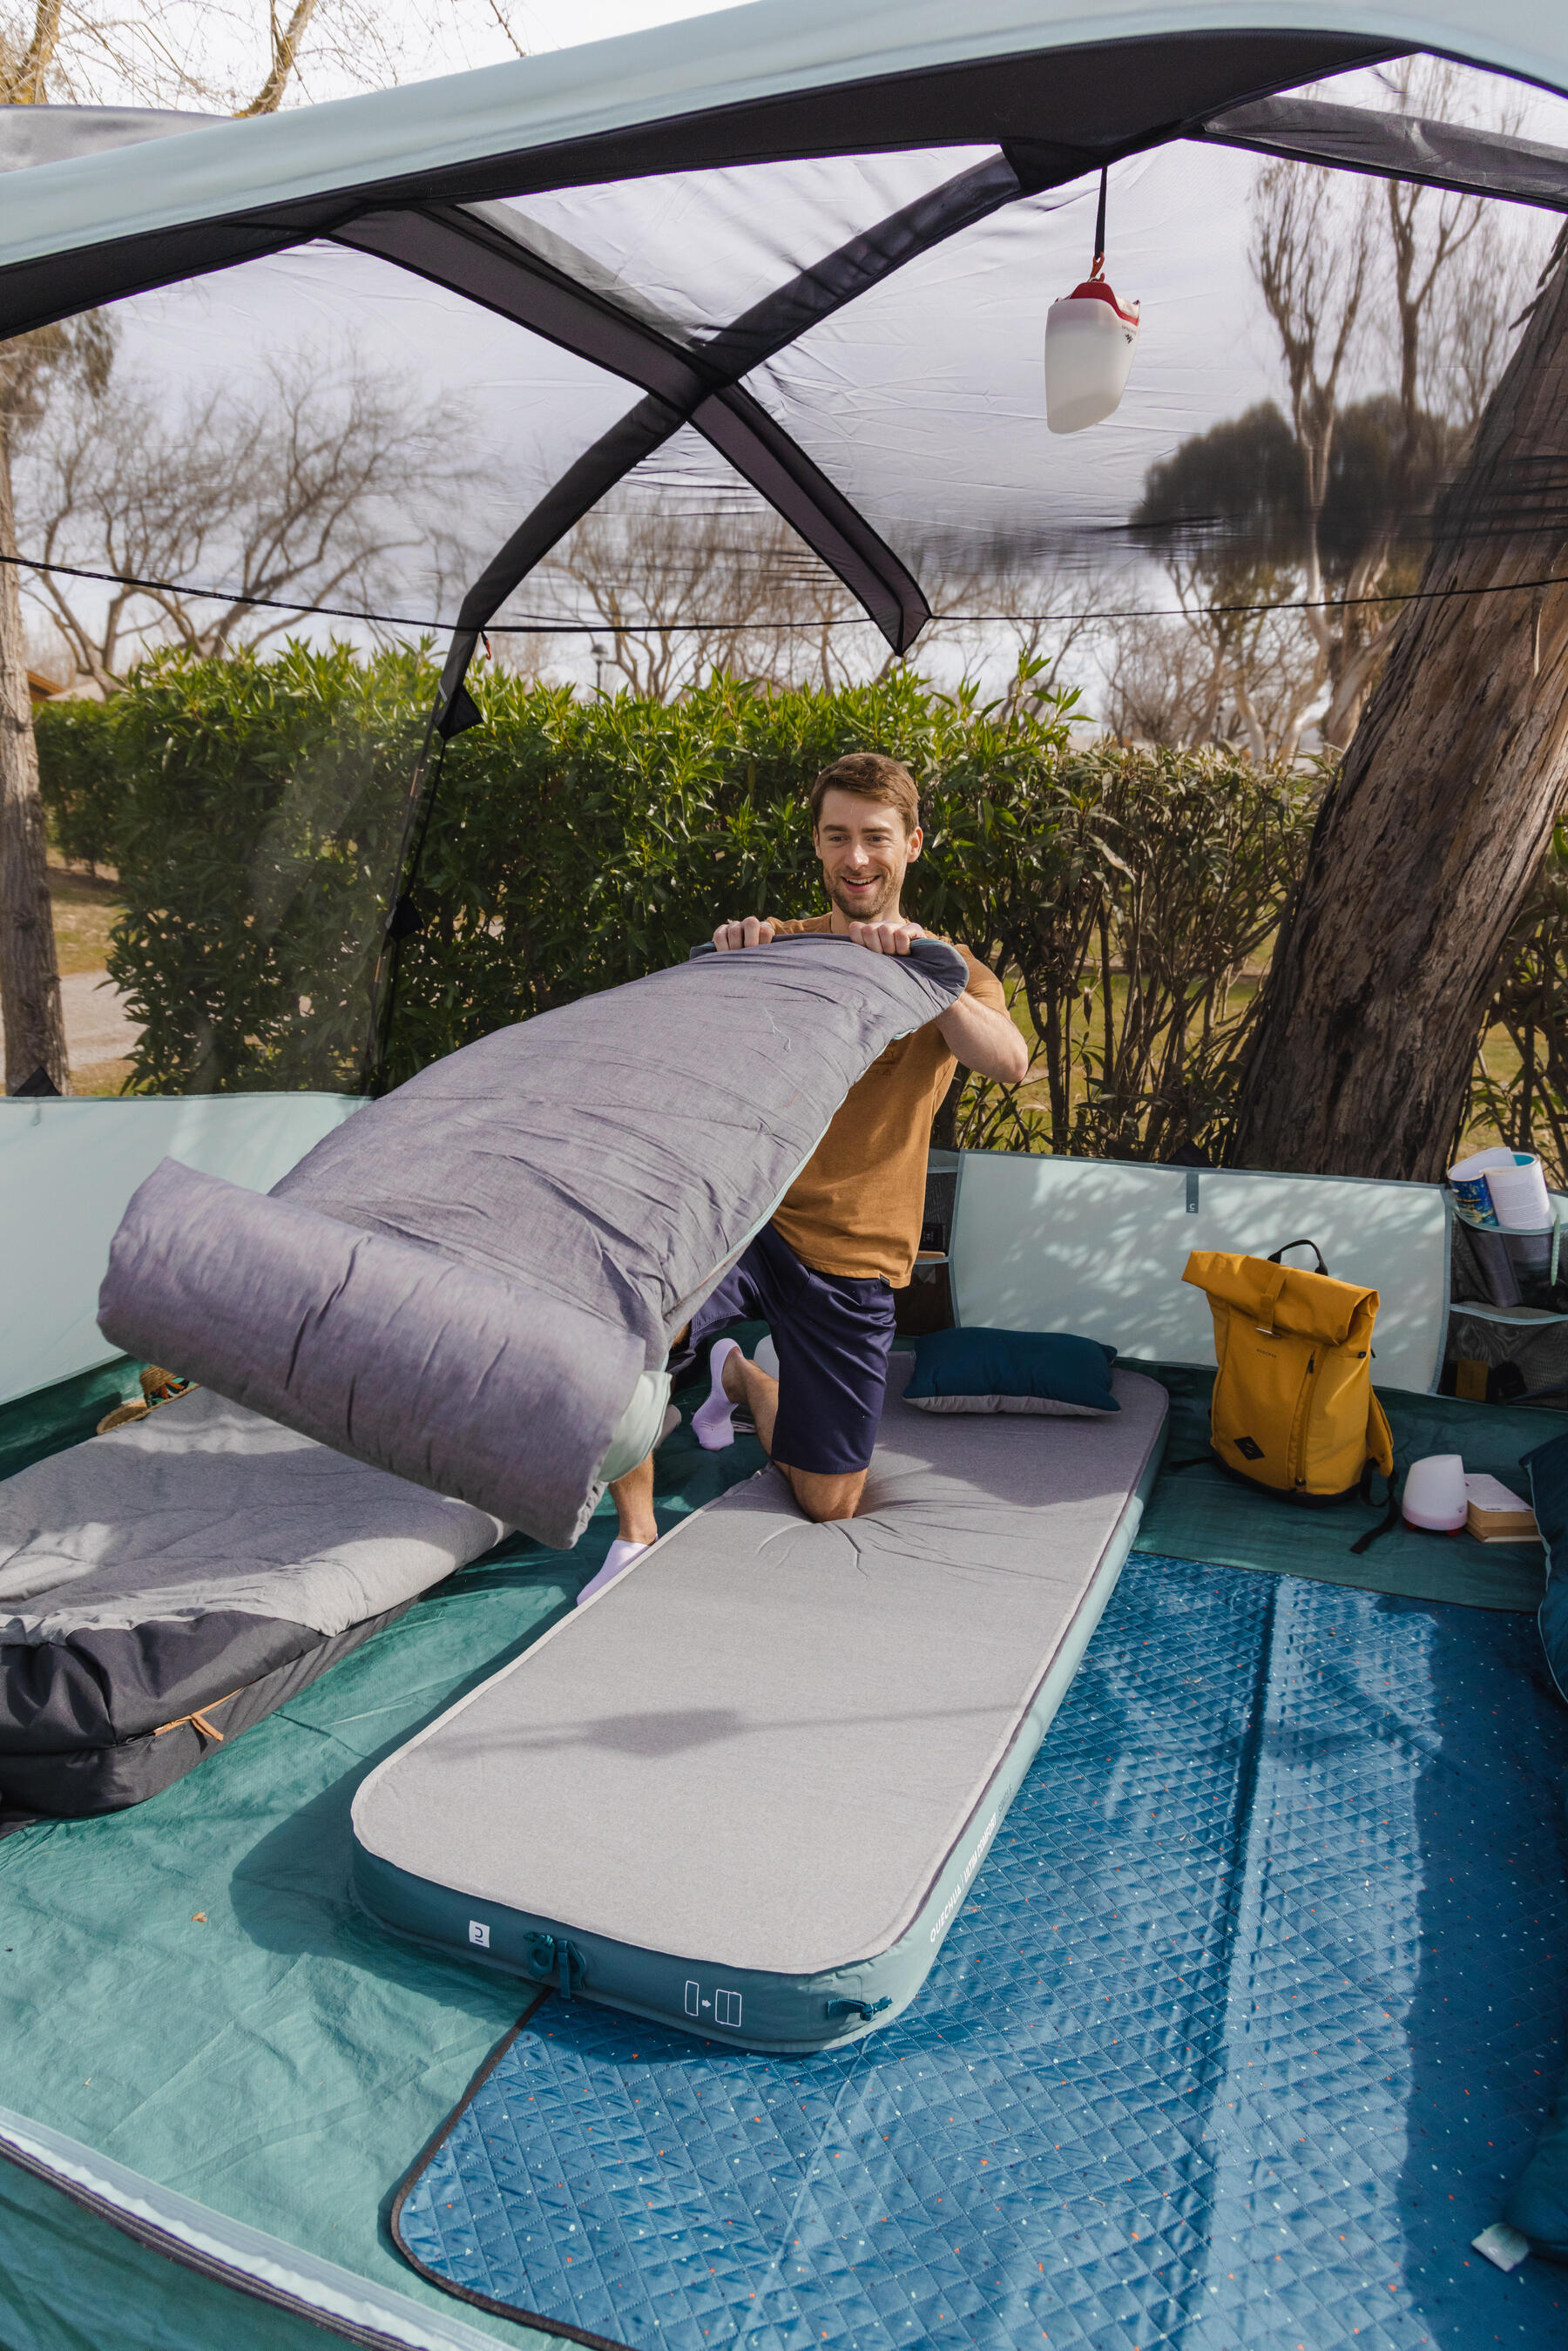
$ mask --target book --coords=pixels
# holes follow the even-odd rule
[[[1527,1502],[1496,1479],[1483,1474],[1466,1474],[1467,1531],[1481,1541],[1499,1542],[1539,1541],[1541,1538],[1534,1514]]]

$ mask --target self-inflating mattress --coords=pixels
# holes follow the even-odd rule
[[[361,1464],[200,1389],[133,1423],[57,1454],[0,1483],[0,1814],[82,1815],[120,1809],[161,1792],[218,1747],[281,1705],[434,1583],[489,1549],[504,1531],[494,1517]]]
[[[632,2012],[751,2047],[805,2052],[853,2037],[900,2012],[922,1982],[1068,1685],[1131,1546],[1164,1438],[1165,1393],[1153,1380],[1118,1371],[1119,1413],[1097,1421],[922,1415],[895,1393],[910,1358],[898,1356],[860,1517],[815,1527],[801,1520],[771,1468],[726,1494],[639,1558],[620,1579],[371,1773],[354,1802],[355,1882],[362,1902],[386,1926]]]
[[[431,1066],[328,1136],[267,1196],[165,1161],[133,1196],[112,1248],[99,1318],[108,1338],[359,1460],[476,1505],[549,1544],[573,1544],[607,1481],[638,1463],[655,1442],[667,1399],[669,1343],[778,1205],[852,1086],[890,1043],[942,1015],[967,984],[962,957],[940,940],[918,939],[908,957],[878,956],[839,937],[810,935],[693,961],[497,1032]]]

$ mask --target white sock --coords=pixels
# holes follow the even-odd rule
[[[617,1538],[611,1545],[603,1565],[579,1593],[575,1604],[580,1607],[613,1581],[638,1557],[651,1546],[647,1543],[634,1542]]]
[[[710,1355],[711,1395],[694,1414],[692,1426],[700,1445],[707,1450],[724,1449],[735,1441],[732,1416],[733,1407],[723,1385],[723,1370],[730,1353],[740,1352],[737,1342],[727,1337],[716,1342]]]

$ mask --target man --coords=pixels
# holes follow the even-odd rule
[[[894,1325],[894,1291],[910,1280],[922,1224],[930,1127],[958,1062],[988,1078],[1017,1084],[1026,1074],[1030,1055],[995,976],[961,946],[969,975],[967,991],[942,1017],[889,1047],[846,1096],[815,1154],[723,1285],[731,1311],[768,1321],[779,1363],[777,1382],[727,1339],[713,1349],[713,1391],[693,1425],[710,1449],[732,1442],[731,1409],[743,1406],[805,1517],[816,1521],[852,1518],[859,1507],[878,1426]],[[831,931],[873,954],[904,955],[922,932],[900,909],[904,875],[924,847],[915,786],[906,768],[882,754],[856,753],[839,760],[818,776],[809,799],[830,913],[801,921],[751,917],[719,924],[713,939],[719,952],[741,952],[790,933]],[[653,1457],[612,1486],[621,1535],[584,1599],[655,1539]]]

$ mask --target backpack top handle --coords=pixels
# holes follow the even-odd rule
[[[1327,1268],[1317,1244],[1309,1238],[1302,1238],[1282,1245],[1269,1256],[1267,1262],[1281,1265],[1286,1251],[1303,1247],[1312,1249],[1317,1260],[1316,1270],[1321,1274],[1327,1276]]]

